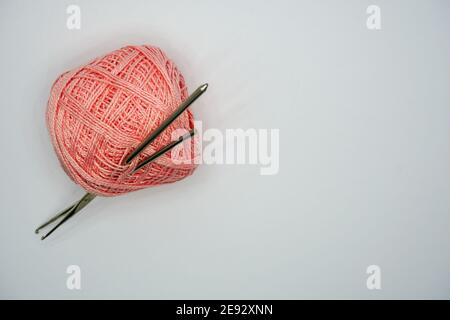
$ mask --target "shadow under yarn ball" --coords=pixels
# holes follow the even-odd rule
[[[192,174],[196,167],[196,164],[174,164],[170,158],[170,153],[163,155],[155,161],[131,174],[139,161],[147,157],[172,140],[172,132],[177,129],[191,130],[194,126],[193,114],[189,109],[181,114],[141,155],[128,164],[124,164],[124,159],[165,119],[189,96],[183,76],[174,64],[161,49],[146,45],[142,46],[128,46],[96,59],[88,64],[62,74],[55,82],[52,87],[47,109],[47,124],[55,151],[64,169],[72,180],[91,193],[104,196],[113,196],[156,185],[178,181]],[[193,138],[189,143],[194,143]]]

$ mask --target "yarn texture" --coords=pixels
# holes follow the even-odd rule
[[[89,192],[103,196],[113,196],[161,184],[174,182],[191,175],[196,168],[196,164],[176,164],[171,160],[169,152],[137,171],[132,173],[137,164],[163,146],[172,141],[172,132],[180,128],[190,130],[195,126],[192,112],[188,109],[182,114],[150,145],[128,165],[124,165],[125,158],[156,128],[189,96],[183,76],[174,64],[160,48],[144,45],[142,46],[128,46],[98,58],[86,65],[62,74],[55,82],[52,87],[46,114],[47,125],[56,154],[64,169],[71,179]],[[194,139],[184,142],[192,144],[191,151],[195,152]]]

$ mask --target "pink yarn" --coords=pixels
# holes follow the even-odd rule
[[[129,165],[124,165],[124,160],[148,134],[152,131],[187,98],[188,93],[183,76],[172,61],[157,47],[145,46],[128,46],[97,59],[86,65],[62,74],[53,84],[47,110],[47,124],[55,151],[63,167],[72,180],[91,193],[104,196],[113,196],[151,186],[178,181],[193,173],[196,164],[174,164],[170,158],[170,152],[132,174],[133,168],[142,160],[172,140],[172,130],[183,128],[188,130],[193,128],[193,115],[189,109],[176,120],[138,157]],[[189,143],[194,143],[193,138]]]

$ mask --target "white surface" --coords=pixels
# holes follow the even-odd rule
[[[0,298],[343,298],[450,298],[449,180],[450,176],[450,89],[450,6],[448,1],[327,1],[2,1],[0,5],[0,56],[1,127]],[[195,105],[194,114],[208,128],[280,128],[280,173],[274,176],[260,176],[257,166],[201,166],[193,177],[180,182],[115,198],[97,199],[44,243],[32,232],[37,225],[81,196],[84,192],[67,178],[54,155],[45,126],[44,112],[51,84],[59,74],[124,45],[143,43],[158,45],[179,65],[191,90],[207,80],[211,87]],[[382,30],[372,32],[366,28],[366,7],[372,3],[381,6]],[[79,32],[66,29],[66,6],[77,3],[81,7],[82,23]],[[82,290],[66,289],[66,267],[74,263],[82,267]],[[382,290],[366,289],[367,265],[380,265],[382,273]]]

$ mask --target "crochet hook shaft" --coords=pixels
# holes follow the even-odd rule
[[[133,171],[133,173],[135,172],[147,164],[155,160],[185,140],[189,139],[190,138],[195,135],[196,131],[194,128],[187,133],[185,135],[181,136],[176,140],[168,144],[157,151],[137,165]]]
[[[183,112],[196,100],[207,90],[208,84],[206,83],[197,88],[167,119],[163,121],[161,125],[152,132],[126,159],[124,163],[128,164],[137,156],[153,141]]]
[[[71,206],[67,208],[40,226],[35,230],[35,233],[39,233],[40,230],[55,221],[59,218],[64,216],[64,218],[54,227],[45,235],[40,238],[43,240],[51,234],[59,227],[87,205],[90,202],[97,196],[90,193],[86,193],[81,199]]]

